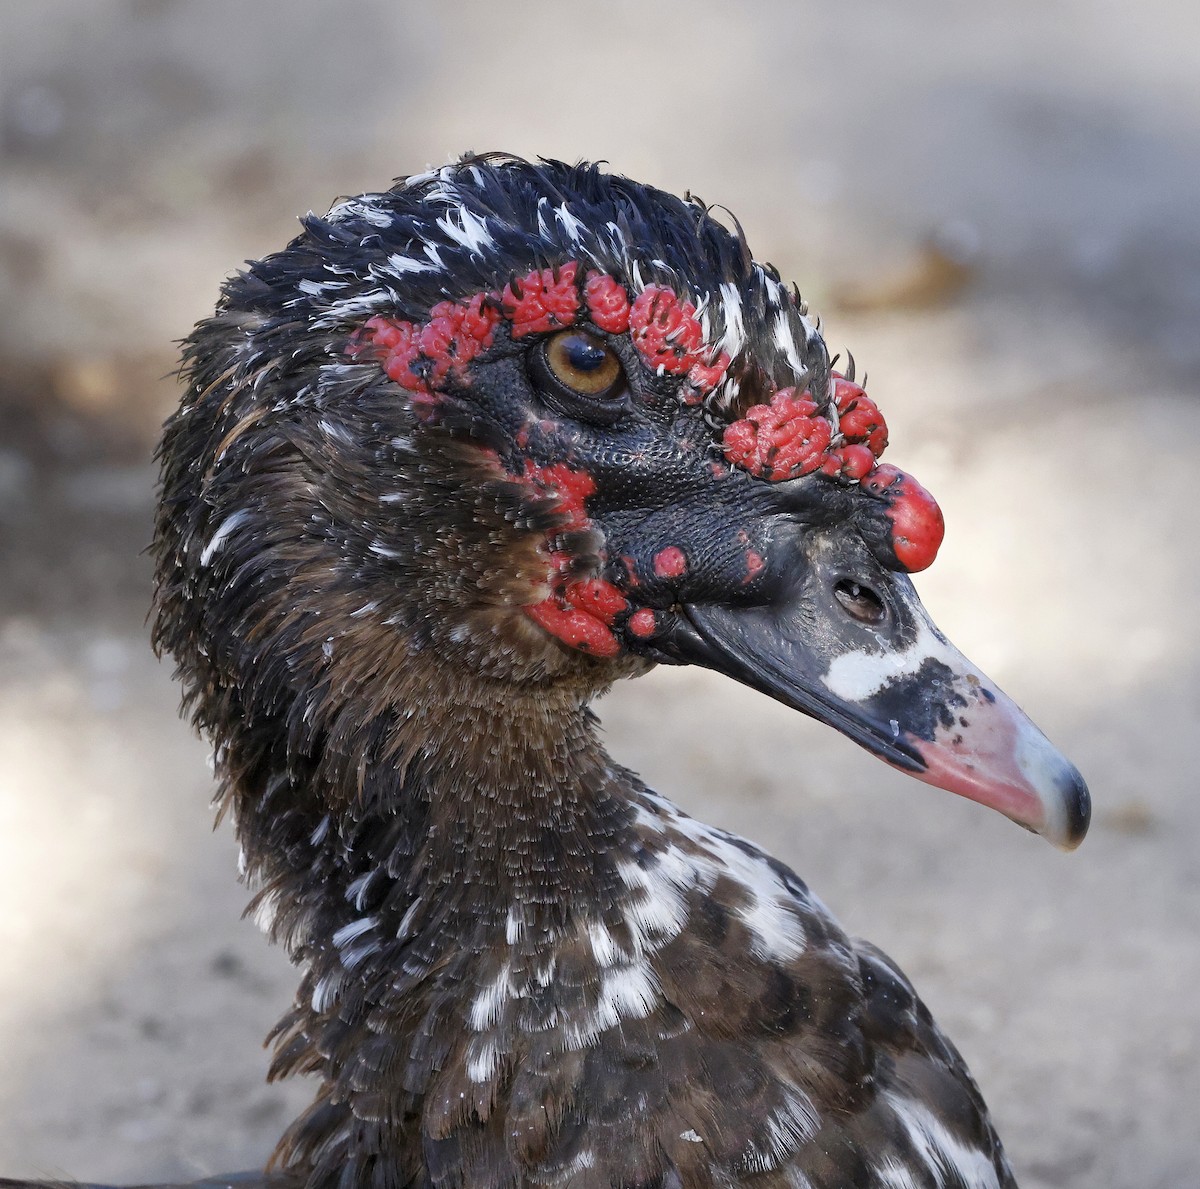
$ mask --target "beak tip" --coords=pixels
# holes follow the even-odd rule
[[[1076,849],[1086,836],[1091,821],[1091,796],[1087,785],[1079,771],[1067,761],[1063,760],[1063,768],[1056,782],[1055,794],[1050,802],[1056,811],[1049,815],[1043,831],[1044,836],[1062,850],[1069,851]]]
[[[961,739],[949,740],[937,733],[933,740],[916,742],[915,748],[925,767],[914,774],[919,780],[961,795],[995,810],[1064,851],[1075,850],[1083,841],[1091,820],[1091,800],[1088,787],[1079,771],[1027,718],[1007,697],[997,692],[984,714],[975,723],[974,747],[965,746]]]

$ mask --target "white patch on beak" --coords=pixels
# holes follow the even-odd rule
[[[857,650],[841,654],[833,659],[826,674],[820,680],[838,698],[851,703],[860,703],[878,693],[897,678],[914,674],[929,659],[942,660],[958,673],[967,663],[960,653],[941,638],[923,616],[917,616],[918,634],[907,648],[900,650],[893,649],[881,643],[881,651]]]

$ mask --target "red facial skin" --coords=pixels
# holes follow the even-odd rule
[[[743,417],[726,428],[721,442],[726,459],[757,477],[773,482],[809,474],[823,465],[832,435],[831,423],[818,413],[816,404],[808,394],[797,394],[793,387],[776,391],[768,405],[755,405]]]
[[[617,615],[628,609],[628,601],[614,585],[600,578],[569,582],[565,575],[571,557],[555,550],[552,544],[548,546],[551,568],[550,581],[552,592],[548,597],[524,609],[526,614],[551,634],[571,646],[595,656],[608,657],[620,652],[620,642],[612,629]],[[555,496],[564,521],[560,531],[587,529],[590,523],[584,501],[595,492],[595,483],[586,472],[573,470],[562,462],[543,467],[526,460],[524,477],[541,491]]]
[[[434,417],[441,387],[451,374],[461,381],[470,362],[493,344],[497,325],[505,320],[514,339],[573,326],[584,309],[592,324],[608,334],[626,333],[650,370],[687,378],[678,396],[682,404],[698,404],[723,381],[730,358],[707,343],[694,305],[663,285],[650,284],[633,300],[616,279],[591,269],[581,285],[582,267],[574,260],[557,268],[535,269],[499,290],[480,293],[465,301],[437,303],[422,324],[372,316],[347,348],[352,357],[370,350],[390,379],[411,393],[413,412],[423,422]],[[809,393],[787,388],[775,392],[768,403],[754,406],[724,430],[721,443],[725,461],[764,481],[777,482],[816,472],[861,486],[887,503],[895,557],[909,572],[926,568],[934,559],[944,531],[940,511],[930,495],[906,474],[876,463],[887,443],[887,426],[877,407],[860,386],[834,372],[832,398],[838,414],[838,435]],[[622,648],[614,625],[630,604],[618,588],[604,579],[567,580],[568,558],[548,544],[550,595],[524,612],[565,644],[597,656],[614,656]],[[561,463],[544,467],[527,460],[522,478],[556,498],[569,530],[589,527],[584,501],[596,490],[592,478]],[[688,572],[684,551],[670,545],[654,556],[654,572],[658,578],[679,579]],[[630,614],[627,627],[642,638],[655,631],[655,613],[645,608]],[[760,554],[747,550],[747,583],[766,566]],[[629,565],[629,587],[638,585],[638,577]],[[722,464],[713,463],[714,476],[725,474]]]
[[[632,340],[649,367],[688,377],[689,384],[679,396],[684,403],[698,403],[724,378],[729,356],[707,348],[694,306],[663,286],[649,286],[632,304],[624,287],[612,277],[590,270],[580,290],[581,265],[571,261],[558,268],[535,270],[509,283],[502,292],[479,293],[465,303],[442,302],[432,308],[424,324],[374,317],[368,320],[348,350],[353,356],[370,349],[389,378],[411,393],[414,412],[424,422],[434,417],[439,388],[451,373],[462,380],[468,363],[493,343],[496,324],[505,319],[514,339],[574,325],[584,304],[591,322],[606,333],[632,332]],[[613,626],[617,617],[629,609],[629,602],[615,585],[603,579],[568,580],[565,575],[570,559],[549,546],[551,594],[524,612],[562,642],[596,656],[614,656],[622,647]],[[543,467],[527,460],[522,478],[556,497],[568,529],[583,529],[590,524],[583,502],[596,488],[590,476],[560,463]],[[679,577],[686,571],[686,560],[680,549],[671,546],[661,552],[662,576]],[[630,617],[630,630],[643,637],[654,633],[654,612],[644,609]],[[630,586],[638,584],[630,566]]]
[[[610,276],[592,271],[588,275],[584,288],[584,295],[592,322],[607,333],[624,334],[629,328],[630,305],[627,293],[617,281]]]
[[[833,373],[833,396],[838,415],[840,432],[848,443],[863,443],[875,458],[880,457],[888,443],[887,425],[878,408],[861,387],[837,373]]]
[[[647,286],[634,302],[629,313],[629,327],[633,343],[651,370],[687,376],[695,392],[682,394],[684,404],[697,403],[704,393],[712,390],[723,378],[730,362],[726,352],[715,353],[706,344],[702,327],[692,303],[682,300],[670,289],[652,284]]]
[[[431,309],[429,319],[423,324],[395,321],[377,315],[368,320],[350,350],[355,355],[367,347],[373,351],[388,377],[413,394],[413,410],[420,419],[428,421],[436,403],[436,389],[452,371],[459,375],[477,355],[492,345],[500,314],[489,295],[477,295],[465,303],[440,302]]]
[[[919,572],[933,563],[944,535],[944,520],[939,507],[930,493],[908,474],[889,464],[883,464],[875,469],[862,483],[862,488],[882,498],[887,505],[887,514],[891,524],[892,546],[898,561],[909,572]]]
[[[620,653],[621,645],[609,626],[588,611],[564,605],[559,597],[553,597],[525,609],[525,613],[551,635],[568,645],[588,654],[599,657],[611,657]]]
[[[912,478],[894,467],[877,461],[887,444],[887,425],[880,411],[860,386],[833,372],[833,400],[838,412],[839,445],[833,446],[832,427],[807,392],[799,395],[792,388],[776,391],[769,404],[754,406],[723,431],[722,446],[727,461],[771,483],[796,478],[819,470],[824,475],[860,483],[863,489],[885,500],[891,528],[891,545],[897,561],[908,573],[921,571],[933,563],[944,534],[944,521],[934,498]]]
[[[657,628],[655,612],[648,608],[642,608],[632,614],[628,622],[629,630],[635,635],[642,638],[646,638],[654,634]]]
[[[846,444],[836,449],[828,450],[820,469],[822,474],[844,478],[851,481],[860,481],[872,470],[876,463],[876,457],[867,446],[859,444]]]
[[[367,321],[348,350],[354,355],[370,348],[390,378],[413,393],[436,400],[435,391],[448,374],[461,375],[472,359],[492,344],[497,322],[507,320],[513,339],[573,326],[584,303],[592,323],[607,333],[631,333],[632,340],[649,367],[688,377],[689,386],[679,396],[684,403],[697,403],[723,380],[730,357],[707,346],[694,306],[663,286],[649,285],[632,305],[624,288],[612,277],[591,270],[579,291],[580,265],[572,260],[555,269],[534,270],[508,284],[502,292],[490,291],[460,303],[442,302],[432,308],[426,322],[419,324],[376,316]],[[429,416],[430,401],[413,401],[424,420]]]
[[[668,546],[657,553],[653,560],[653,566],[656,576],[663,578],[680,578],[687,572],[687,561],[684,552],[676,546]]]
[[[794,478],[819,470],[829,476],[860,482],[872,469],[887,444],[887,426],[876,405],[858,385],[833,372],[833,402],[838,411],[840,442],[833,446],[833,425],[819,410],[810,393],[788,388],[777,391],[768,404],[755,405],[723,431],[722,445],[727,460],[759,478],[774,482]]]
[[[569,326],[574,323],[580,302],[576,279],[579,267],[576,262],[570,262],[557,269],[535,270],[519,280],[514,280],[504,290],[500,300],[504,315],[510,322],[514,339]]]
[[[684,374],[698,358],[704,343],[702,327],[695,317],[695,308],[690,302],[681,302],[675,293],[667,288],[652,284],[646,287],[633,303],[629,320],[633,339],[643,357],[652,369],[660,368],[673,374]]]

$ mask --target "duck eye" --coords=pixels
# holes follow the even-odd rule
[[[544,356],[547,367],[553,377],[577,395],[603,399],[612,396],[623,380],[622,364],[614,351],[602,340],[592,334],[575,330],[565,330],[554,335],[544,343]]]

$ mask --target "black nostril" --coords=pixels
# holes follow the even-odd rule
[[[851,579],[840,579],[834,586],[834,595],[838,602],[854,619],[867,624],[879,624],[886,618],[886,608],[880,596],[873,590]]]

